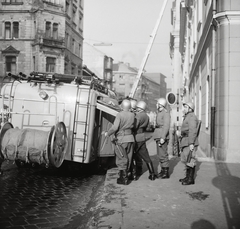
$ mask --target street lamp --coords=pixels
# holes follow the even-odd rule
[[[112,44],[110,43],[106,43],[102,42],[100,43],[94,43],[93,46],[112,46]]]

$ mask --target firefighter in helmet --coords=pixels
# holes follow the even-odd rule
[[[129,170],[132,159],[133,149],[134,137],[132,131],[132,129],[134,125],[134,121],[135,115],[130,111],[131,107],[131,104],[129,100],[125,99],[124,99],[121,104],[122,111],[119,112],[116,117],[112,126],[108,131],[109,132],[105,132],[105,137],[110,136],[114,134],[117,140],[117,147],[122,149],[122,155],[119,155],[119,153],[116,153],[116,164],[119,170],[119,178],[117,179],[117,183],[120,184],[127,185],[128,183],[128,170]]]
[[[145,136],[145,132],[147,127],[149,123],[149,117],[146,113],[147,104],[143,101],[139,101],[137,104],[137,108],[136,112],[134,129],[135,137],[135,154],[143,160],[144,160],[146,164],[149,171],[149,177],[147,177],[151,180],[155,180],[156,177],[151,159],[150,158],[148,150],[146,146],[146,142],[147,138]],[[140,174],[137,174],[137,179],[139,175]]]
[[[185,164],[186,168],[186,177],[179,180],[182,184],[183,185],[189,185],[194,184],[194,177],[196,161],[195,157],[198,144],[198,122],[199,122],[195,114],[194,113],[195,105],[191,102],[185,102],[187,103],[183,103],[183,107],[184,117],[181,128],[181,136],[180,147],[182,152],[181,153],[181,161]]]
[[[166,108],[167,102],[165,98],[158,98],[156,106],[157,106],[156,127],[153,134],[153,137],[156,142],[157,152],[158,157],[161,169],[160,173],[158,174],[158,178],[165,179],[169,178],[169,167],[168,146],[169,139],[170,119],[170,114],[168,110]]]
[[[137,180],[138,178],[142,173],[142,169],[143,163],[142,159],[139,154],[137,154],[135,153],[135,149],[136,143],[134,143],[134,148],[133,146],[134,151],[133,152],[133,156],[132,163],[130,169],[130,174],[129,179],[133,180]],[[136,118],[137,106],[137,100],[131,98],[130,100],[131,104],[131,112],[133,112]]]

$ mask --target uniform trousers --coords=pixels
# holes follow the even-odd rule
[[[197,148],[196,146],[192,152],[192,154],[189,162],[187,162],[189,154],[190,154],[190,150],[189,146],[187,146],[182,148],[181,157],[181,161],[185,164],[190,167],[194,167],[196,164],[196,152]]]
[[[124,143],[118,144],[123,147],[124,151],[123,153],[123,157],[119,156],[121,155],[116,154],[116,164],[119,170],[128,170],[130,167],[131,161],[132,163],[133,149],[133,143],[131,142],[126,142],[128,143]]]
[[[146,142],[144,141],[142,142],[136,142],[135,145],[135,152],[136,156],[142,158],[146,163],[150,163],[151,161],[148,150],[146,146]]]
[[[164,167],[166,167],[164,168],[169,167],[169,163],[168,150],[168,140],[165,140],[164,144],[160,145],[160,141],[156,141],[157,153],[158,158],[161,166],[162,168]]]

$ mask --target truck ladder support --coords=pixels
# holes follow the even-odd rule
[[[165,0],[162,6],[162,8],[160,12],[159,17],[155,26],[153,32],[150,36],[150,41],[146,51],[145,55],[143,59],[137,75],[136,80],[133,85],[132,89],[129,95],[130,98],[134,98],[134,96],[136,92],[139,82],[141,78],[141,76],[147,61],[150,54],[151,49],[157,33],[158,28],[162,18],[167,2],[167,0]]]

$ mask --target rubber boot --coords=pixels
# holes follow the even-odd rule
[[[148,162],[150,163],[147,163],[147,165],[149,172],[149,177],[147,177],[151,180],[155,180],[157,176],[155,175],[152,162]]]
[[[182,185],[191,185],[195,183],[194,180],[195,171],[195,167],[191,168],[192,167],[187,168],[189,169],[189,174],[188,178],[184,181],[183,180]]]
[[[163,174],[163,169],[161,167],[161,171],[157,174],[157,178],[161,178]]]
[[[187,166],[186,171],[186,176],[183,178],[179,179],[179,182],[183,182],[187,180],[189,175],[190,170],[189,169]]]
[[[169,167],[163,167],[162,169],[163,171],[162,176],[159,178],[164,179],[168,179],[169,177]]]
[[[117,180],[117,184],[128,185],[128,175],[127,170],[120,170],[120,174],[118,175],[120,175],[118,179]]]
[[[131,180],[137,180],[136,167],[135,165],[132,165],[128,174],[128,179]]]

